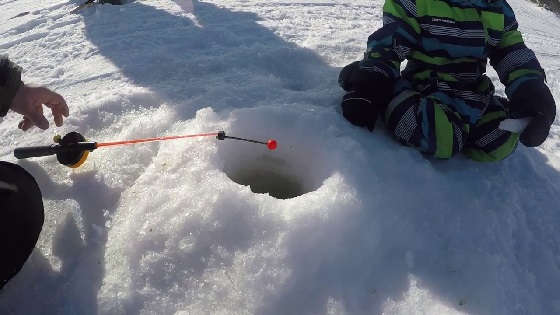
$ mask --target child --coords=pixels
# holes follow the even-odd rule
[[[343,116],[353,124],[373,129],[378,113],[382,114],[387,128],[404,144],[416,147],[428,155],[446,159],[461,151],[476,161],[496,161],[504,159],[514,151],[519,140],[528,147],[538,146],[544,142],[554,121],[556,110],[554,100],[545,82],[545,75],[533,52],[525,46],[512,9],[505,0],[386,0],[384,7],[383,27],[370,35],[364,59],[346,66],[340,73],[339,83],[347,92],[342,101]],[[497,128],[503,119],[527,116],[535,117],[521,135]],[[505,86],[509,100],[494,95],[494,86],[485,73],[488,58]],[[400,73],[400,63],[408,59],[405,69]]]

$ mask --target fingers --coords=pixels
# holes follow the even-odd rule
[[[33,124],[41,129],[45,130],[49,128],[49,123],[48,121],[43,114],[43,110],[41,105],[40,104],[32,110],[29,111],[26,116]]]
[[[56,126],[62,126],[63,122],[63,116],[68,118],[69,114],[69,109],[63,97],[60,95],[45,88],[43,92],[44,98],[42,102],[51,109],[54,119]]]
[[[61,109],[57,106],[56,105],[51,107],[52,106],[46,105],[52,108],[51,109],[54,119],[56,126],[60,127],[63,123],[63,113]]]
[[[65,117],[69,117],[69,109],[66,103],[66,102],[62,96],[56,93],[49,90],[48,91],[48,98],[44,100],[44,104],[51,108],[51,109],[55,110]]]
[[[18,124],[18,128],[24,131],[26,131],[34,125],[29,118],[28,118],[24,116],[23,120]]]

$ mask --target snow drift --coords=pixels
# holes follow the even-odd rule
[[[336,109],[342,93],[335,82],[340,67],[361,56],[369,32],[381,25],[381,1],[178,1],[137,0],[124,6],[103,5],[86,9],[76,16],[66,13],[76,6],[60,0],[18,1],[0,1],[3,22],[0,28],[0,49],[25,69],[24,82],[47,85],[65,96],[72,109],[64,127],[22,134],[17,128],[18,117],[10,114],[0,125],[0,158],[13,161],[13,147],[48,143],[53,134],[78,130],[94,141],[102,141],[225,130],[230,135],[260,139],[277,138],[280,147],[274,152],[264,146],[209,138],[171,141],[95,151],[81,169],[70,171],[49,158],[18,162],[36,177],[45,197],[46,221],[38,246],[20,274],[0,293],[0,314],[525,314],[551,314],[560,312],[560,156],[559,127],[556,121],[549,140],[537,150],[520,146],[515,154],[501,163],[479,164],[459,156],[449,161],[428,160],[412,149],[398,145],[381,126],[372,133],[349,125]],[[534,49],[545,69],[555,100],[560,101],[559,18],[522,0],[512,0],[528,46]],[[31,14],[8,20],[24,10]]]

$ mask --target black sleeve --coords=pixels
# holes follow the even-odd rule
[[[21,68],[12,62],[6,57],[0,57],[0,117],[5,116],[10,108],[13,99],[17,91],[22,84],[21,77]]]

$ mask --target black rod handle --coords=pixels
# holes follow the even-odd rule
[[[33,157],[40,157],[52,155],[60,153],[71,152],[75,152],[92,151],[97,148],[97,142],[78,142],[64,145],[54,144],[47,146],[24,147],[16,148],[14,151],[14,156],[19,159],[23,159]]]
[[[56,144],[54,145],[44,146],[24,147],[16,148],[14,151],[14,156],[18,159],[23,159],[33,157],[40,157],[53,155],[57,153],[56,147],[60,146]]]

